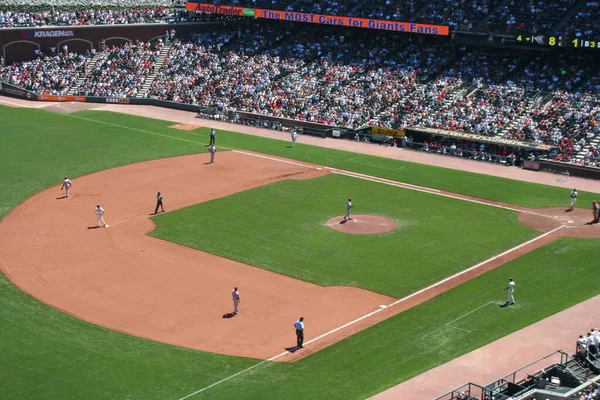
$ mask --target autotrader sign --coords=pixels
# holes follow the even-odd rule
[[[55,38],[70,37],[74,37],[75,35],[73,30],[66,30],[61,29],[57,30],[48,30],[22,31],[22,38]]]
[[[186,10],[205,13],[220,14],[234,16],[240,16],[287,21],[312,23],[328,25],[344,26],[362,28],[425,34],[447,36],[449,35],[449,26],[382,20],[363,18],[349,17],[276,10],[246,8],[242,7],[186,2]]]

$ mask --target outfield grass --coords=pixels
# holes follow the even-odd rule
[[[518,223],[518,213],[503,209],[391,186],[346,176],[334,174],[311,180],[284,181],[154,217],[157,227],[151,235],[324,286],[342,285],[359,287],[395,297],[402,297],[531,239],[540,233]],[[354,212],[385,216],[396,221],[399,226],[395,231],[379,235],[351,235],[332,230],[324,224],[330,217],[345,214],[345,200],[350,194],[353,198]]]
[[[562,239],[557,242],[476,279],[437,298],[296,363],[264,365],[194,398],[294,399],[300,396],[307,398],[363,398],[599,293],[596,257],[598,242],[594,240]],[[161,344],[110,331],[81,321],[38,302],[22,292],[0,274],[0,346],[2,350],[0,365],[0,399],[176,399],[255,364],[257,360],[215,355]],[[0,217],[35,192],[60,182],[64,173],[74,177],[107,168],[148,159],[191,153],[198,150],[198,144],[187,141],[203,141],[204,135],[165,129],[169,123],[100,113],[85,114],[81,116],[110,120],[119,125],[129,124],[138,130],[129,130],[38,110],[0,108],[0,116],[3,120],[0,179],[0,189],[4,195],[1,202]],[[508,275],[514,275],[518,286],[515,293],[519,308],[484,314],[483,320],[475,322],[479,330],[470,336],[451,328],[439,328],[442,324],[492,299],[502,299],[502,289]],[[221,145],[226,136],[241,145],[247,141],[247,148],[275,154],[281,142],[220,133],[218,139]],[[321,157],[322,163],[337,162],[349,154],[299,145],[293,155],[306,152],[308,158]],[[404,163],[412,174],[423,179],[435,171],[441,175],[457,173],[450,180],[460,183],[473,175],[425,167],[423,175],[416,165]],[[526,184],[524,186],[563,203],[563,190]],[[522,204],[531,201],[530,191],[511,192]],[[504,181],[491,178],[492,186]],[[476,181],[483,186],[484,178],[477,176]],[[417,182],[430,187],[428,180]],[[311,321],[307,321],[308,339]],[[394,162],[368,158],[383,163]],[[582,286],[582,276],[588,284]],[[459,187],[471,186],[463,182]]]
[[[220,131],[217,135],[218,149],[231,148],[251,150],[274,155],[366,174],[432,188],[533,208],[569,205],[569,190],[538,184],[420,164],[329,149],[302,144],[301,137],[294,148],[288,148],[288,142],[262,138],[244,134]],[[202,128],[191,131],[180,131],[168,128],[173,122],[155,120],[119,114],[96,111],[85,111],[74,114],[78,117],[101,121],[120,126],[130,127],[185,139],[193,140],[203,144],[208,142],[208,128]],[[579,204],[590,204],[599,195],[579,191]],[[287,139],[287,135],[281,133],[283,139]]]
[[[248,399],[282,399],[303,398],[326,399],[363,399],[515,331],[600,293],[600,277],[597,273],[597,263],[591,263],[597,252],[598,240],[565,238],[561,239],[455,288],[423,304],[376,325],[294,364],[263,366],[209,390],[197,399],[223,399],[227,398]],[[517,285],[515,292],[516,306],[505,308],[491,305],[469,316],[463,327],[467,327],[473,332],[466,332],[446,326],[448,322],[490,301],[504,302],[506,294],[504,290],[509,276],[513,276]],[[581,284],[581,276],[586,276],[586,285]],[[306,321],[306,329],[310,330],[310,321]],[[465,382],[471,378],[465,375]]]

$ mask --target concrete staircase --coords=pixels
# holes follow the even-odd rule
[[[146,95],[152,84],[155,79],[158,72],[162,67],[165,61],[165,60],[169,53],[171,48],[171,44],[169,43],[162,48],[160,52],[157,60],[154,66],[154,70],[152,73],[148,74],[142,85],[142,87],[139,91],[135,97],[140,98],[144,98]]]
[[[90,73],[97,63],[104,58],[105,52],[101,51],[97,51],[87,64],[82,75],[78,79],[77,83],[68,90],[67,95],[75,95],[83,82]]]

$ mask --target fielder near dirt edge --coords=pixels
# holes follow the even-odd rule
[[[308,345],[352,325],[370,317],[388,308],[399,304],[428,291],[449,281],[476,269],[488,263],[524,247],[556,232],[566,226],[562,225],[488,259],[469,268],[437,282],[429,286],[393,302],[388,305],[382,305],[376,310],[310,340],[304,344]],[[550,216],[485,202],[442,193],[438,190],[399,182],[358,173],[355,173],[328,167],[323,167],[333,173],[399,187],[461,200],[508,210],[520,212],[525,212],[536,215],[551,218],[555,218]],[[290,353],[285,351],[245,369],[178,399],[179,400],[185,400],[232,379],[260,366],[268,362],[273,361]],[[255,157],[262,158],[307,168],[320,170],[324,168],[309,165],[297,162],[239,150],[231,150],[237,153]]]

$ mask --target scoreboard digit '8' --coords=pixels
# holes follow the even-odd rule
[[[552,47],[560,47],[577,48],[595,50],[600,48],[600,40],[596,40],[587,38],[577,38],[579,37],[572,38],[564,36],[552,35],[534,35],[520,34],[513,39],[518,44],[522,44],[527,45],[527,44]]]

